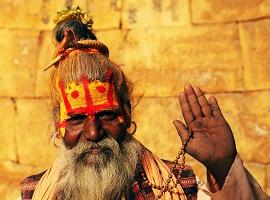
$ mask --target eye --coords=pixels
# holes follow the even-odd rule
[[[86,115],[82,114],[77,114],[79,115],[74,115],[72,116],[68,119],[67,120],[68,123],[72,125],[77,125],[83,123],[87,117]]]
[[[96,118],[103,121],[111,121],[117,118],[118,116],[118,112],[116,111],[111,111],[107,110],[109,111],[103,111],[96,114]]]

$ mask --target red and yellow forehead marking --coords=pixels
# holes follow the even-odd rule
[[[71,116],[75,114],[86,114],[90,116],[94,117],[94,114],[102,110],[109,109],[117,108],[119,107],[117,99],[115,93],[114,88],[112,83],[108,82],[102,82],[98,80],[90,82],[88,80],[86,77],[82,77],[80,84],[76,84],[76,81],[65,84],[61,81],[59,81],[59,87],[61,92],[60,109],[60,120],[59,124],[60,128],[60,132],[64,135],[64,128],[66,124],[66,120]]]

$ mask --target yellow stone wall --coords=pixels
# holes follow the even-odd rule
[[[177,100],[177,96],[186,82],[201,86],[206,93],[216,95],[226,118],[232,127],[236,140],[238,151],[247,167],[257,179],[262,187],[270,194],[270,100],[270,58],[269,54],[270,48],[270,0],[251,1],[241,0],[229,0],[225,1],[209,0],[60,0],[0,0],[0,81],[1,85],[0,90],[0,198],[6,200],[15,199],[19,194],[19,183],[22,178],[47,168],[56,155],[56,151],[48,138],[53,132],[52,118],[49,105],[48,82],[49,72],[41,71],[49,61],[54,50],[50,31],[53,26],[52,20],[55,13],[69,3],[79,5],[91,13],[95,21],[94,25],[98,38],[109,46],[112,59],[119,64],[135,84],[135,97],[144,93],[144,97],[136,108],[134,117],[139,127],[135,136],[154,152],[166,159],[173,159],[179,148],[180,142],[172,123],[173,119],[179,118],[181,114]],[[197,174],[203,179],[205,170],[199,163],[189,158],[188,163],[193,166]]]

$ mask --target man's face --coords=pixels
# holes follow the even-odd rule
[[[95,81],[89,82],[86,77],[82,77],[81,82],[73,82],[65,84],[59,80],[59,87],[61,92],[60,109],[60,116],[59,127],[64,139],[64,141],[67,147],[72,148],[80,142],[85,142],[90,141],[96,143],[111,135],[118,143],[120,143],[126,131],[124,124],[123,112],[119,103],[112,83],[108,82]],[[90,151],[94,154],[98,154],[101,150],[98,148],[94,148]]]
[[[79,200],[94,199],[104,200],[113,199],[119,199],[122,191],[126,190],[126,187],[132,183],[135,171],[139,158],[141,150],[141,146],[136,140],[126,133],[126,126],[124,122],[123,112],[114,92],[113,86],[109,84],[100,82],[90,83],[86,83],[82,86],[81,84],[63,85],[62,90],[62,102],[60,102],[60,120],[59,124],[62,131],[64,143],[59,159],[62,166],[61,172],[63,173],[56,189],[56,193],[61,195],[60,199],[81,199]]]
[[[116,107],[109,109],[102,109],[96,112],[92,116],[84,113],[76,114],[72,116],[66,120],[64,140],[65,144],[70,148],[72,148],[78,144],[76,143],[83,142],[93,142],[97,143],[111,135],[118,143],[121,143],[123,137],[126,131],[123,122],[121,118],[122,114],[120,107]],[[98,154],[101,150],[98,148],[93,148],[92,151],[93,154]]]

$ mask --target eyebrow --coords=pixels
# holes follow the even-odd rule
[[[96,111],[94,115],[102,114],[108,112],[115,112],[119,114],[120,112],[121,114],[121,108],[119,107],[111,107],[113,108],[108,108],[97,111]],[[82,112],[80,113],[73,113],[70,115],[69,116],[70,118],[82,115],[88,115],[88,113]]]
[[[101,110],[96,112],[95,115],[100,113],[103,114],[101,113],[111,112],[115,112],[120,113],[121,109],[120,111],[120,108],[110,108],[112,109],[107,109]]]

